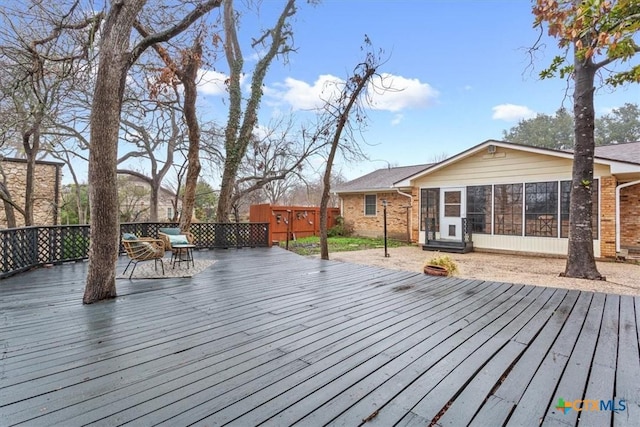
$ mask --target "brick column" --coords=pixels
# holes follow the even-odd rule
[[[635,184],[621,189],[620,196],[620,222],[621,234],[620,239],[621,245],[631,249],[640,247],[640,184]]]
[[[411,232],[411,238],[412,242],[416,243],[419,241],[420,225],[420,189],[414,186],[411,193],[412,197],[411,201],[412,207],[412,213],[411,211],[412,218],[411,225],[412,223]]]
[[[600,243],[601,257],[607,257],[614,258],[616,255],[615,232],[615,211],[616,207],[615,190],[617,182],[614,176],[600,177]]]

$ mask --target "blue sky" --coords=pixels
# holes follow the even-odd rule
[[[291,113],[303,118],[301,110],[318,95],[323,79],[345,77],[362,57],[360,49],[365,33],[377,48],[384,49],[389,60],[378,70],[393,77],[394,85],[405,90],[376,99],[377,108],[370,110],[363,148],[374,161],[338,166],[347,178],[351,179],[387,165],[406,165],[430,162],[445,153],[450,156],[488,139],[501,139],[503,131],[538,113],[553,114],[560,106],[572,109],[571,92],[566,90],[567,83],[559,79],[539,81],[538,74],[557,53],[556,41],[544,37],[546,48],[539,52],[532,64],[526,49],[535,43],[539,32],[532,26],[531,2],[527,0],[325,0],[317,6],[301,5],[293,23],[297,52],[290,55],[288,64],[274,63],[265,80],[265,95],[260,117],[263,125],[274,115]],[[596,97],[596,114],[606,113],[628,102],[640,104],[640,84],[614,90],[600,88]],[[258,20],[265,26],[270,25],[282,6],[283,1],[265,0]],[[201,94],[209,107],[219,106],[222,118],[227,111],[213,99],[218,96],[210,84],[203,84]],[[242,29],[255,36],[253,18],[246,17]],[[224,73],[223,59],[217,68]]]

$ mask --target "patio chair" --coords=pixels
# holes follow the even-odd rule
[[[165,253],[164,243],[163,240],[144,237],[137,237],[136,235],[129,233],[124,233],[122,237],[122,244],[129,258],[129,262],[124,270],[123,275],[125,274],[131,264],[134,264],[129,277],[131,279],[137,265],[140,262],[153,260],[155,269],[157,270],[157,263],[159,259],[162,269],[162,273],[164,276],[164,265],[162,259]]]
[[[158,237],[164,242],[164,246],[165,250],[169,250],[173,251],[172,244],[193,244],[194,239],[192,233],[188,232],[182,232],[179,228],[158,228]]]

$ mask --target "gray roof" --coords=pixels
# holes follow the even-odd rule
[[[595,156],[600,158],[640,164],[640,142],[629,143],[615,144],[595,147]]]
[[[432,164],[423,164],[411,166],[397,167],[380,169],[345,183],[333,189],[336,193],[361,192],[387,190],[393,188],[394,183],[398,182],[417,174],[434,165]],[[631,163],[640,164],[640,142],[635,142],[631,143],[626,143],[595,147],[595,156],[598,158]],[[571,153],[571,150],[556,150],[523,145],[523,147],[533,148],[553,152]],[[521,144],[498,141],[507,144],[517,146]],[[486,141],[481,145],[492,141]],[[478,147],[473,147],[471,150]]]
[[[387,190],[391,189],[394,183],[402,180],[408,177],[418,173],[430,167],[433,164],[423,164],[419,165],[386,168],[377,170],[336,187],[334,190],[336,193]]]

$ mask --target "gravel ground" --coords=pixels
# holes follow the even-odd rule
[[[458,277],[491,281],[534,285],[629,295],[640,295],[640,265],[632,263],[597,261],[598,271],[606,277],[606,281],[595,281],[560,277],[559,274],[564,271],[566,260],[559,258],[539,257],[472,252],[465,254],[448,254],[457,262],[459,271],[456,275]],[[394,269],[421,272],[426,260],[441,253],[421,250],[417,245],[388,249],[389,257],[384,258],[384,248],[358,251],[331,253],[330,260],[377,266]]]

